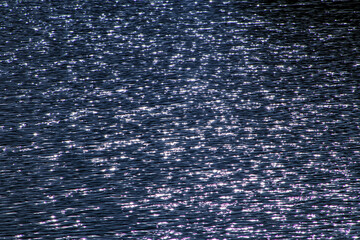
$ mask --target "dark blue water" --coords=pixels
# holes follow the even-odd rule
[[[1,1],[0,12],[0,239],[356,239],[360,239],[360,92],[360,5],[354,1],[264,1],[200,0],[196,1],[148,0],[117,0],[37,1]]]

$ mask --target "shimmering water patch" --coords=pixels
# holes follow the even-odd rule
[[[359,235],[359,112],[358,6],[349,2],[335,1],[281,3],[215,0],[190,2],[160,1],[80,1],[73,2],[38,2],[19,1],[2,3],[0,9],[0,72],[1,76],[0,129],[0,199],[0,237],[6,239],[303,239],[357,239]]]

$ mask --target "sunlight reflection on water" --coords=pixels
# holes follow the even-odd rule
[[[330,1],[281,4],[277,3],[215,0],[190,2],[162,1],[79,1],[74,3],[30,3],[23,1],[1,3],[3,44],[0,69],[3,79],[1,83],[0,125],[1,137],[0,144],[1,172],[0,237],[7,239],[96,239],[101,238],[140,239],[358,239],[359,150],[360,122],[357,73],[359,69],[357,38],[359,8],[344,1]]]

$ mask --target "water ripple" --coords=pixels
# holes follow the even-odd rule
[[[299,239],[357,239],[359,235],[359,153],[360,120],[358,36],[359,8],[356,4],[342,1],[317,1],[279,3],[217,0],[188,2],[179,2],[167,0],[123,1],[30,2],[20,1],[0,3],[0,73],[1,77],[0,128],[0,215],[0,238],[5,239]]]

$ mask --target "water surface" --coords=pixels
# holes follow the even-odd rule
[[[186,1],[157,0],[129,1],[23,1],[2,1],[0,10],[0,239],[356,239],[360,238],[359,219],[360,64],[359,53],[360,31],[359,5],[349,1],[278,1]]]

